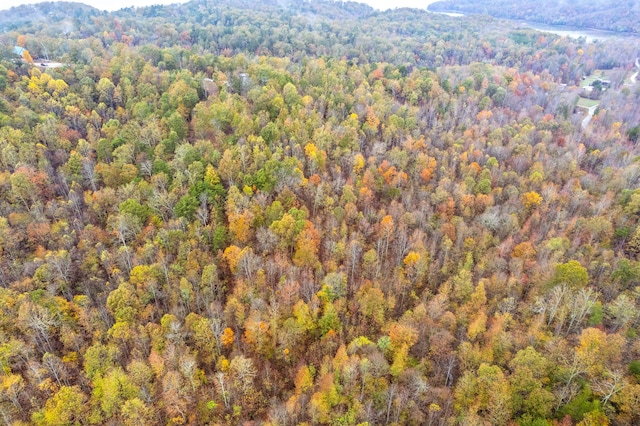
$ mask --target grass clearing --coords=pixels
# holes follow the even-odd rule
[[[585,77],[585,79],[581,81],[580,86],[581,87],[585,87],[590,86],[597,80],[602,80],[607,79],[606,72],[605,70],[594,70],[592,74],[589,76]]]
[[[582,97],[579,97],[577,104],[578,107],[590,108],[599,104],[599,100],[594,100]]]

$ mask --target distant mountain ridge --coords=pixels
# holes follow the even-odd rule
[[[63,24],[74,19],[83,19],[88,17],[101,15],[107,13],[86,4],[75,2],[68,2],[61,1],[57,2],[46,2],[35,4],[17,6],[7,10],[0,11],[0,31],[6,31],[19,28],[31,24],[36,24],[39,22],[45,22],[49,25],[52,23]]]
[[[195,10],[200,10],[204,12],[216,9],[230,9],[272,13],[285,11],[295,15],[302,15],[309,14],[321,16],[330,19],[354,19],[363,18],[373,14],[377,11],[366,4],[350,1],[318,1],[310,2],[302,0],[263,0],[259,1],[247,0],[194,0],[181,4],[176,8],[183,12]],[[139,8],[145,16],[151,14],[166,13],[173,8],[157,5]],[[134,8],[128,8],[113,12],[116,15],[129,11]]]
[[[515,1],[507,0],[443,0],[430,4],[428,9],[432,11],[448,11],[469,14],[487,14],[495,17],[530,21],[554,25],[563,25],[582,28],[588,28],[620,32],[640,32],[640,2],[635,0],[629,1],[612,1],[596,2],[584,0],[576,0],[571,2],[551,0],[519,0]]]
[[[193,0],[176,6],[166,5],[156,5],[140,7],[130,7],[111,12],[103,11],[83,3],[59,1],[17,6],[7,10],[0,10],[0,32],[5,32],[22,28],[37,27],[38,23],[57,24],[61,32],[68,32],[74,27],[73,23],[88,22],[87,18],[99,16],[129,17],[136,10],[135,14],[144,17],[166,17],[187,14],[194,10],[200,10],[204,12],[215,9],[244,10],[263,13],[289,12],[295,15],[313,15],[330,19],[361,19],[376,13],[375,9],[363,3],[344,1],[325,1],[309,2],[298,0],[267,0],[259,1],[237,0]]]
[[[111,13],[116,14],[134,9],[153,11],[168,9],[175,7],[187,9],[195,7],[217,8],[222,7],[258,11],[287,10],[293,8],[299,13],[312,12],[331,18],[343,18],[347,17],[354,18],[367,16],[377,11],[366,4],[352,1],[327,1],[309,2],[298,0],[265,0],[259,1],[235,0],[193,0],[188,2],[175,5],[167,5],[133,6],[110,12],[101,10],[81,2],[51,1],[18,6],[5,10],[0,10],[0,23],[12,22],[17,26],[26,21],[37,19],[44,19],[48,17],[55,19],[70,17],[78,17],[88,14],[106,14]]]
[[[62,62],[91,63],[91,50],[108,47],[113,43],[124,43],[133,47],[150,44],[163,49],[178,45],[183,47],[200,46],[208,51],[226,55],[245,54],[287,56],[300,60],[307,56],[323,56],[331,53],[337,57],[354,58],[365,61],[382,61],[433,67],[453,61],[471,61],[477,54],[452,46],[438,55],[426,54],[425,40],[432,44],[441,39],[441,34],[475,30],[492,40],[498,35],[516,28],[489,17],[479,17],[466,23],[464,28],[460,28],[460,20],[422,10],[403,8],[381,12],[361,3],[344,1],[266,0],[192,0],[183,4],[125,8],[112,12],[102,11],[88,7],[76,7],[71,3],[50,3],[22,7],[0,12],[0,55],[3,48],[9,55],[19,34],[28,36],[27,47],[34,58],[58,58]],[[158,51],[151,55],[154,62],[162,62]],[[176,67],[178,62],[173,55],[170,67]],[[80,45],[72,41],[84,40]]]

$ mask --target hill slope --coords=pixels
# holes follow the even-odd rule
[[[46,26],[58,28],[62,34],[72,31],[74,20],[86,20],[88,17],[100,15],[106,13],[85,4],[76,2],[44,2],[31,5],[23,5],[6,10],[0,11],[0,32],[4,32],[15,29],[20,28],[24,30],[31,28],[36,31],[38,27]]]

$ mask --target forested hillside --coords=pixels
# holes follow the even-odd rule
[[[429,5],[428,10],[458,12],[468,14],[487,14],[495,17],[528,21],[556,25],[563,25],[581,28],[599,29],[620,32],[629,32],[640,33],[640,3],[636,0],[623,1],[603,0],[574,0],[570,2],[551,0],[543,0],[539,1],[527,0],[510,1],[506,0],[439,0]]]
[[[84,4],[75,2],[45,2],[32,5],[25,5],[5,10],[0,10],[0,31],[4,32],[10,30],[18,28],[24,31],[34,30],[41,30],[45,28],[67,34],[73,27],[74,23],[85,22],[94,17],[105,13]]]
[[[640,108],[640,86],[630,77],[640,46],[635,40],[590,44],[516,28],[489,18],[454,18],[406,8],[382,13],[350,2],[200,1],[184,5],[77,14],[63,3],[45,5],[54,19],[6,27],[0,38],[0,420],[9,425],[323,424],[360,425],[632,425],[640,423],[640,262]],[[590,123],[583,128],[584,113],[576,106],[581,78],[605,68],[611,80]],[[16,43],[31,55],[13,55]],[[48,67],[45,55],[63,66]]]

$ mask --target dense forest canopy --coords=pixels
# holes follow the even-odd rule
[[[488,0],[439,0],[429,5],[428,9],[434,11],[445,11],[469,14],[487,14],[495,17],[528,21],[556,25],[562,25],[583,28],[589,28],[621,32],[629,32],[640,33],[640,2],[636,0],[621,1],[609,0],[576,0],[568,1],[546,0]]]
[[[112,14],[55,2],[0,13],[0,420],[9,425],[193,424],[632,425],[640,423],[640,225],[640,85],[636,82],[640,44],[634,39],[590,43],[523,29],[488,17],[455,18],[409,9],[380,12],[353,2],[196,1],[184,5],[125,9]],[[589,99],[581,97],[587,80],[592,88]]]

